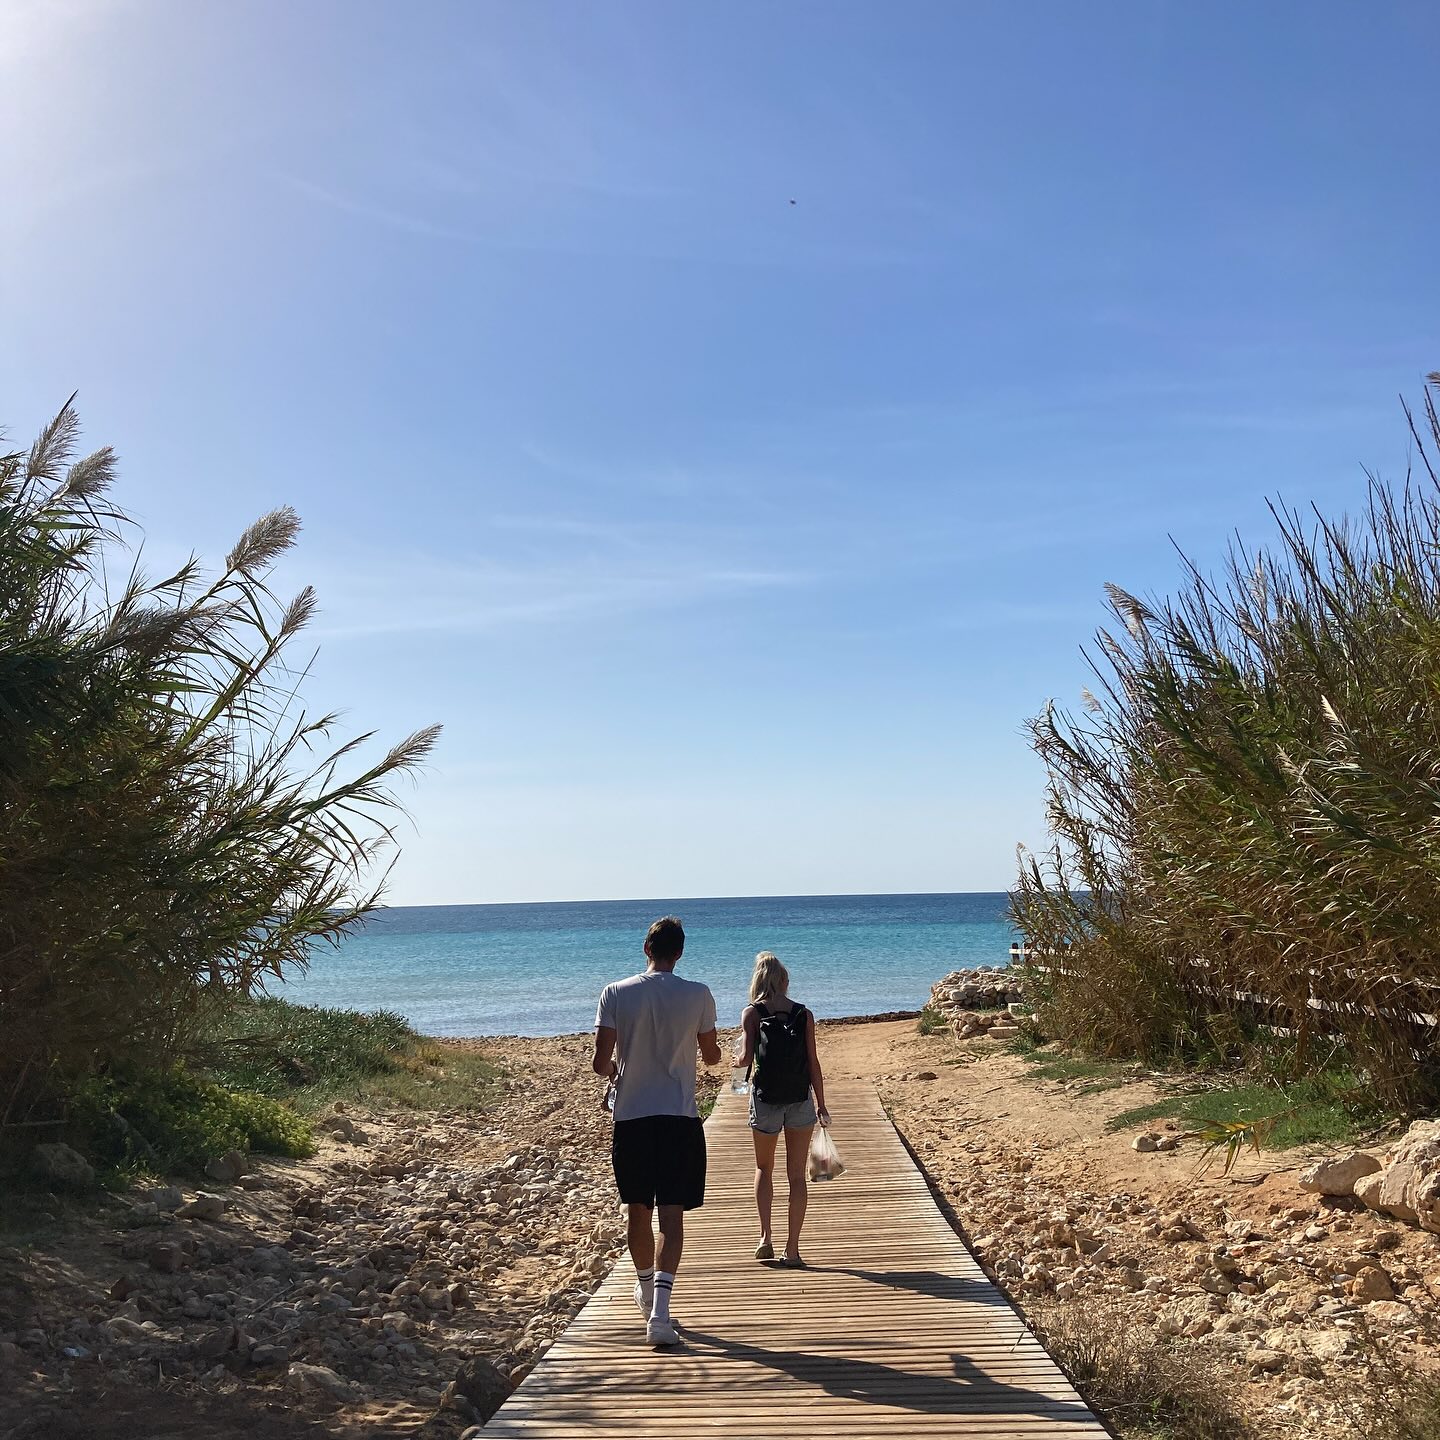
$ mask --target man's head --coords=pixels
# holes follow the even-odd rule
[[[644,952],[656,969],[671,970],[684,952],[685,936],[681,923],[676,917],[666,916],[654,922],[649,929],[644,945]]]

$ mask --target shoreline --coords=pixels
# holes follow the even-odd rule
[[[535,1042],[588,1040],[595,1034],[592,1029],[557,1032],[541,1035],[502,1033],[444,1036],[425,1034],[422,1038],[435,1044],[469,1046],[503,1042],[508,1043],[531,1041]],[[877,1023],[885,1023],[920,1019],[923,1009],[904,1009],[834,1017],[816,1018],[817,1027],[845,1027]],[[717,1025],[717,1034],[732,1033],[739,1028],[734,1025]]]

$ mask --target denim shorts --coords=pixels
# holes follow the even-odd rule
[[[778,1135],[782,1129],[803,1129],[813,1127],[817,1122],[817,1113],[812,1094],[808,1095],[804,1100],[787,1104],[768,1104],[758,1099],[752,1091],[750,1101],[749,1124],[754,1131],[769,1135]]]

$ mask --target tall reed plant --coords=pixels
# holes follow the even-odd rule
[[[1439,376],[1431,376],[1421,423],[1406,409],[1416,457],[1403,483],[1390,487],[1371,474],[1364,506],[1355,517],[1338,519],[1273,503],[1274,538],[1257,551],[1236,543],[1214,576],[1187,560],[1177,594],[1153,602],[1107,586],[1112,626],[1100,631],[1089,657],[1096,681],[1078,714],[1049,706],[1029,727],[1046,770],[1050,848],[1043,854],[1022,853],[1012,912],[1032,948],[1051,953],[1031,975],[1047,1024],[1059,1037],[1108,1053],[1132,1053],[1151,1060],[1256,1054],[1276,1028],[1287,1032],[1287,1066],[1298,1073],[1323,1067],[1340,1049],[1398,1109],[1440,1102],[1435,1026],[1423,1017],[1440,1014],[1440,480]]]
[[[168,1064],[206,1008],[306,965],[316,944],[336,941],[377,903],[391,831],[394,779],[423,763],[439,731],[424,729],[368,762],[356,753],[371,737],[331,742],[334,716],[307,716],[296,698],[304,667],[292,663],[293,646],[316,609],[310,588],[282,603],[267,584],[276,560],[295,543],[300,523],[291,509],[275,510],[249,527],[213,577],[193,559],[165,578],[149,580],[139,567],[137,530],[109,500],[116,460],[108,448],[77,458],[77,415],[69,403],[29,448],[0,455],[0,1132],[41,1134],[56,1119],[55,1096],[88,1073]]]

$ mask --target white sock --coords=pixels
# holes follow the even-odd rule
[[[655,1269],[651,1268],[641,1270],[637,1269],[637,1277],[647,1309],[653,1306],[655,1283]]]
[[[654,1278],[654,1290],[652,1306],[652,1319],[668,1321],[670,1317],[669,1312],[671,1294],[675,1278],[673,1273],[657,1271]]]

